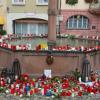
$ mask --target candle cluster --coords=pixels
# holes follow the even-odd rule
[[[22,44],[14,45],[15,44],[10,44],[7,42],[6,41],[6,40],[11,41],[15,40],[15,41],[20,39],[21,40],[25,38],[26,39],[31,40],[29,39],[34,39],[34,37],[38,37],[43,38],[47,36],[48,35],[41,35],[37,36],[32,34],[24,34],[20,35],[14,34],[15,35],[11,35],[1,36],[0,39],[0,46],[4,48],[8,48],[12,50],[25,50],[23,51],[28,50],[36,50],[37,52],[43,50],[48,50],[48,48],[47,44],[39,44],[34,47],[32,47],[32,45],[28,43],[24,44],[26,43]],[[100,50],[100,46],[93,46],[87,47],[80,45],[82,46],[74,46],[67,45],[63,46],[56,46],[52,48],[55,52],[55,50],[58,51],[78,51],[85,52],[97,50]],[[98,40],[99,42],[100,37],[98,36],[84,36],[81,35],[77,36],[72,37],[74,38],[83,39],[87,39]],[[71,37],[71,35],[69,35],[61,34],[61,37],[65,37],[66,38]]]
[[[97,79],[90,82],[84,83],[77,80],[76,80],[74,76],[70,76],[66,77],[67,76],[61,77],[56,76],[52,78],[42,77],[44,76],[42,76],[38,78],[31,78],[26,74],[22,74],[19,80],[18,77],[16,77],[14,82],[12,83],[7,83],[7,80],[3,77],[0,78],[0,91],[5,93],[7,94],[11,94],[16,96],[23,97],[27,96],[29,97],[35,95],[47,96],[51,97],[55,97],[60,96],[58,97],[70,96],[74,97],[75,96],[82,96],[88,94],[96,94],[100,93],[100,82],[99,77],[97,81]]]

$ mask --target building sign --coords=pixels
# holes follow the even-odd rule
[[[26,17],[34,17],[35,13],[26,13]]]

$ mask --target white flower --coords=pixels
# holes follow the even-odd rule
[[[21,94],[18,96],[22,98],[24,96]]]
[[[95,93],[92,92],[89,94],[93,95]]]
[[[20,84],[16,84],[16,88],[19,88],[20,86]]]
[[[29,91],[27,94],[27,96],[31,96]]]
[[[14,86],[15,85],[11,84],[11,88],[14,88]]]
[[[9,92],[9,90],[4,91],[8,94]]]
[[[16,81],[18,79],[18,75],[16,75],[15,77]]]
[[[53,95],[50,97],[54,98],[54,95]]]

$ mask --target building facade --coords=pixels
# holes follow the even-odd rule
[[[48,0],[0,0],[0,29],[4,29],[7,30],[7,34],[25,34],[29,33],[38,35],[41,34],[47,34],[48,32]],[[90,7],[91,3],[87,3],[86,1],[90,1],[88,0],[70,0],[73,1],[77,1],[76,4],[73,5],[69,4],[68,3],[69,0],[59,0],[59,4],[58,9],[60,9],[60,13],[61,17],[57,17],[57,33],[71,34],[86,35],[99,35],[100,33],[100,14],[97,14],[99,11],[100,13],[100,0],[96,0],[99,2],[92,6],[95,7],[92,9],[98,9],[98,12],[96,13],[93,11],[92,10],[92,14],[90,10],[91,6]],[[90,0],[91,2],[92,0]]]
[[[62,1],[61,4],[61,14],[63,17],[63,19],[60,26],[60,32],[62,33],[69,34],[90,35],[100,35],[100,0],[94,0],[92,1],[99,1],[95,3],[93,2],[91,3],[92,0],[89,1],[91,2],[90,3],[88,2],[89,0],[72,0],[74,1],[72,2],[77,1],[77,3],[73,5],[69,4],[71,5],[68,4],[68,0],[60,0]]]
[[[7,34],[25,34],[29,33],[34,34],[46,34],[48,30],[48,20],[47,22],[48,18],[47,9],[48,9],[47,4],[48,6],[48,0],[1,0],[4,5],[2,5],[2,8],[5,9],[5,13],[2,9],[3,12],[1,12],[7,15],[2,15],[6,17],[5,20],[6,23],[4,23],[5,27],[6,31],[7,29]],[[0,8],[1,10],[1,6]]]
[[[7,15],[6,10],[6,2],[2,0],[0,0],[0,30],[6,29],[7,22],[6,24],[7,21],[6,18]]]

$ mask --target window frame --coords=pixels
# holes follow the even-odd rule
[[[3,30],[3,25],[0,25],[0,30]]]
[[[88,30],[89,28],[89,21],[88,17],[81,15],[74,15],[70,17],[69,17],[67,21],[66,20],[66,25],[67,29],[72,30]],[[75,22],[75,18],[77,17],[80,16],[81,20],[81,25],[83,26],[79,27],[79,25],[80,23],[78,19],[76,19],[76,27],[74,26]],[[84,28],[84,19],[87,21],[85,22],[87,25],[86,24]],[[72,20],[72,23],[70,25],[70,20]],[[68,27],[71,26],[73,27]]]
[[[47,5],[49,4],[45,2],[41,3],[40,4],[39,0],[36,0],[36,5]]]
[[[18,0],[18,2],[16,2],[13,0],[12,1],[12,5],[25,5],[25,0],[22,1],[24,2],[21,2]]]

